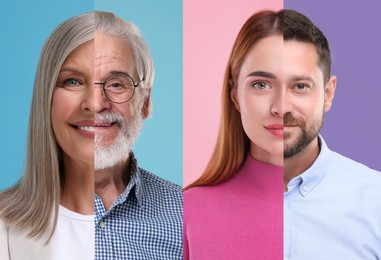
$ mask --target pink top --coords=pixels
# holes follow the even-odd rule
[[[241,168],[232,178],[225,182],[214,186],[196,187],[184,192],[184,228],[183,237],[184,259],[197,260],[222,259],[279,260],[283,259],[283,167],[278,167],[255,160],[252,156],[247,156],[246,160]]]

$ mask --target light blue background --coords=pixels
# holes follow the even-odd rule
[[[155,68],[155,80],[151,94],[153,105],[153,113],[151,118],[146,120],[142,133],[134,150],[137,159],[141,167],[182,186],[182,82],[182,0],[177,0],[95,0],[95,10],[109,11],[114,13],[120,17],[137,25],[146,41],[153,57]]]
[[[121,17],[134,22],[141,30],[151,50],[155,62],[156,78],[152,92],[152,96],[154,105],[152,118],[147,120],[135,150],[137,158],[142,167],[178,184],[182,184],[182,1],[171,0],[159,1],[129,1],[125,0],[111,1],[70,0],[60,1],[41,0],[29,1],[18,0],[14,1],[1,1],[0,29],[1,33],[0,50],[0,60],[1,98],[0,107],[2,114],[0,132],[1,139],[0,160],[1,165],[0,176],[0,190],[9,187],[19,180],[24,171],[29,112],[36,68],[43,43],[54,28],[68,18],[94,9],[112,11]]]
[[[52,30],[59,24],[70,17],[85,12],[94,10],[94,2],[89,0],[68,0],[62,1],[40,0],[29,1],[25,0],[13,0],[11,1],[1,1],[0,8],[1,12],[0,19],[0,30],[1,34],[0,49],[0,90],[1,95],[0,110],[2,115],[1,120],[0,134],[1,138],[0,161],[1,165],[0,176],[0,190],[13,185],[22,175],[24,171],[26,148],[28,120],[35,73],[40,52],[44,42]]]

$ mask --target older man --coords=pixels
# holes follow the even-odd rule
[[[335,92],[336,84],[336,78],[330,74],[331,61],[328,41],[322,32],[305,16],[295,11],[284,10],[284,72],[285,92],[284,105],[282,113],[284,121],[284,183],[285,187],[284,200],[284,259],[296,260],[347,259],[355,260],[366,259],[381,259],[381,205],[378,200],[381,196],[381,173],[370,169],[363,165],[336,153],[330,150],[322,137],[318,135],[323,122],[324,113],[330,110]]]
[[[96,234],[95,241],[96,245],[95,253],[96,259],[182,259],[182,192],[180,187],[156,176],[140,168],[132,152],[133,146],[142,128],[143,120],[149,116],[151,107],[150,98],[151,87],[153,82],[153,63],[148,49],[137,28],[130,23],[124,21],[110,13],[97,12],[95,30],[95,83],[96,89],[94,99],[95,129],[95,218]]]

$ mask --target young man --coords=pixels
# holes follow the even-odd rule
[[[283,118],[284,122],[284,238],[284,259],[308,260],[335,259],[381,259],[381,204],[378,200],[381,196],[381,173],[370,169],[363,165],[330,150],[324,140],[319,134],[323,121],[324,113],[329,111],[334,97],[336,85],[336,77],[330,74],[331,61],[328,41],[319,28],[303,15],[295,11],[284,10],[284,70],[285,92]]]

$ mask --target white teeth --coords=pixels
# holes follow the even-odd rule
[[[95,130],[93,126],[80,126],[78,127],[81,131],[82,130],[90,132],[94,132]]]

